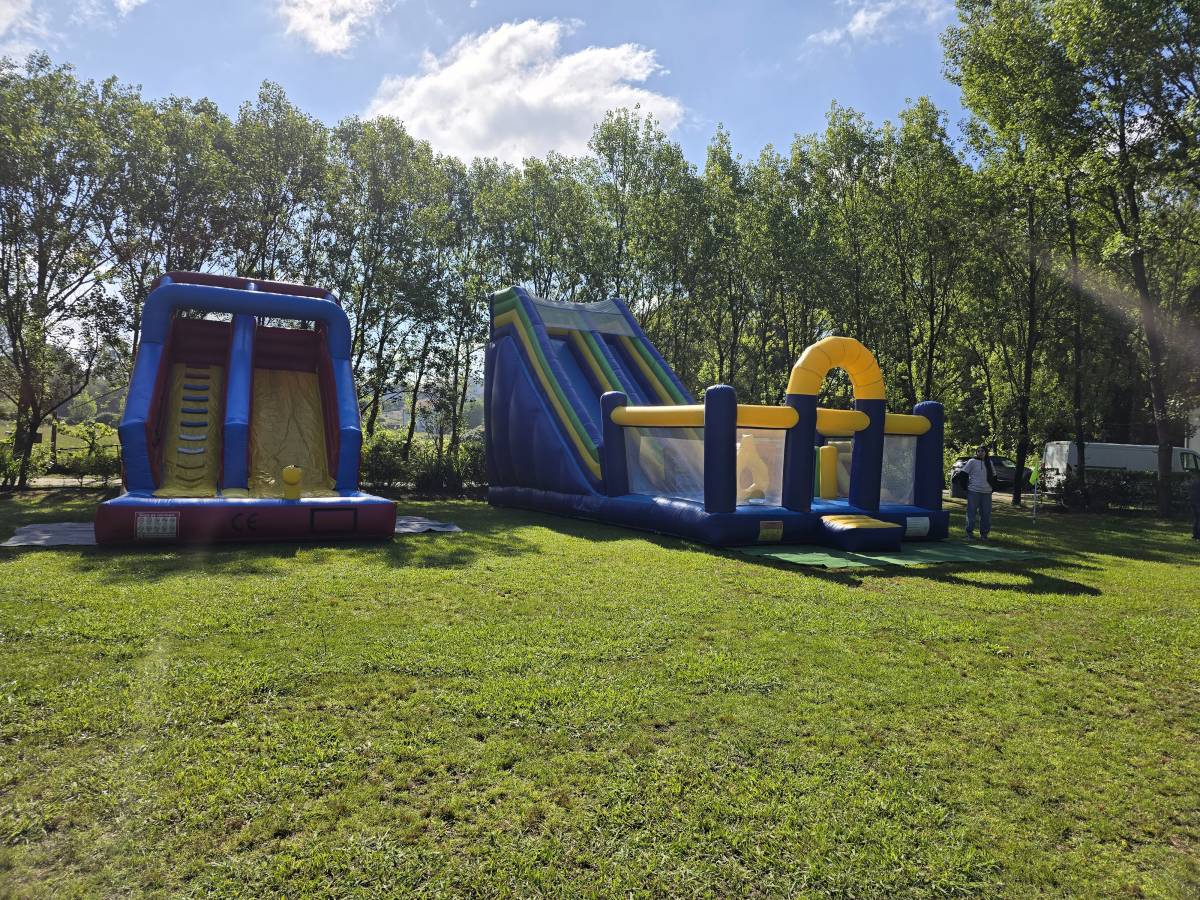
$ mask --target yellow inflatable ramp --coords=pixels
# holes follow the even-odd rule
[[[180,363],[172,366],[163,427],[162,462],[162,479],[155,495],[161,497],[208,497],[216,495],[222,454],[223,388],[223,369],[218,366],[193,366]]]
[[[250,460],[249,493],[255,497],[283,497],[283,470],[290,465],[301,470],[300,491],[302,497],[335,496],[334,481],[329,472],[322,401],[316,373],[274,369],[254,369],[250,438]]]
[[[849,551],[874,550],[899,550],[905,528],[897,524],[880,520],[860,513],[854,514],[834,514],[821,516],[820,530],[825,542],[837,548]]]

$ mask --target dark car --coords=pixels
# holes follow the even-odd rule
[[[995,490],[1004,493],[1012,493],[1015,484],[1016,466],[1014,461],[1006,457],[994,455],[990,457],[993,466],[995,477]],[[950,471],[951,496],[962,499],[966,497],[966,490],[954,485],[954,477],[972,456],[963,456],[957,458]],[[1031,467],[1024,467],[1024,483],[1023,491],[1033,491]]]

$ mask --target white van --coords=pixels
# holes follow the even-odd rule
[[[1158,447],[1154,445],[1140,445],[1087,442],[1086,446],[1086,466],[1088,471],[1129,471],[1158,473]],[[1078,465],[1078,447],[1075,441],[1056,441],[1046,443],[1041,466],[1043,485],[1052,490],[1060,486],[1067,473]],[[1200,454],[1193,450],[1175,447],[1172,451],[1172,472],[1200,472]]]

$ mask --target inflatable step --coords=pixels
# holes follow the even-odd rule
[[[821,531],[826,543],[839,549],[850,551],[885,550],[900,550],[904,529],[899,525],[879,520],[863,514],[824,515],[821,519]]]

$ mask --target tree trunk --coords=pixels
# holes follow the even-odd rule
[[[368,407],[369,411],[366,424],[366,434],[370,436],[374,435],[377,423],[378,414],[380,407],[383,388],[383,378],[378,374],[373,380],[372,395]]]
[[[410,418],[406,437],[402,452],[403,459],[408,460],[415,433],[417,414],[417,406],[422,382],[429,352],[433,339],[433,334],[431,330],[426,334],[414,376],[413,389],[411,393],[410,410]]]
[[[1027,262],[1028,270],[1026,308],[1026,338],[1023,353],[1020,389],[1018,395],[1018,434],[1012,503],[1015,507],[1021,505],[1024,486],[1024,470],[1030,447],[1029,416],[1036,348],[1038,340],[1038,274],[1039,270],[1038,253],[1034,235],[1035,213],[1034,201],[1031,195],[1027,200]]]
[[[458,395],[456,412],[458,425],[460,432],[465,412],[465,407],[468,396],[472,366],[470,342],[468,341],[464,363],[463,376],[460,390]],[[457,448],[458,444],[461,440],[461,434],[457,434],[454,440],[453,447]]]
[[[1166,380],[1166,348],[1157,309],[1151,295],[1143,248],[1140,244],[1140,205],[1133,184],[1127,183],[1125,187],[1126,201],[1135,242],[1131,257],[1132,270],[1138,297],[1141,317],[1147,341],[1152,410],[1158,444],[1158,467],[1157,504],[1158,514],[1165,518],[1170,516],[1170,479],[1172,464],[1172,451],[1168,412],[1168,390]]]
[[[1083,376],[1085,346],[1084,342],[1083,303],[1083,292],[1081,287],[1078,242],[1078,225],[1075,215],[1071,180],[1068,176],[1064,182],[1069,244],[1071,257],[1070,268],[1070,281],[1074,309],[1073,336],[1073,415],[1077,456],[1076,473],[1084,509],[1088,507],[1087,489],[1086,446],[1087,441],[1084,410]]]
[[[36,410],[29,409],[23,422],[17,419],[14,435],[14,452],[17,456],[19,461],[16,485],[17,490],[24,490],[28,489],[32,453],[35,443],[34,438],[42,417]]]

